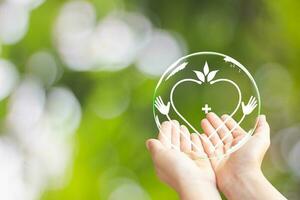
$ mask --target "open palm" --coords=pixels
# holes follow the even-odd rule
[[[202,146],[201,140],[197,134],[190,134],[188,130],[185,126],[180,126],[176,120],[171,122],[164,122],[161,127],[161,130],[158,136],[158,139],[151,139],[147,141],[147,146],[151,154],[157,174],[161,180],[165,182],[176,190],[183,185],[193,185],[201,182],[216,187],[216,180],[214,172],[208,159],[207,158]],[[192,143],[196,145],[191,145]]]
[[[216,175],[219,187],[227,186],[225,185],[230,182],[228,174],[237,174],[248,173],[255,169],[260,168],[263,157],[268,148],[270,143],[269,136],[269,127],[263,115],[258,120],[258,124],[253,136],[249,136],[242,128],[238,126],[236,121],[231,118],[227,115],[223,115],[221,119],[215,113],[208,113],[206,119],[202,120],[201,125],[206,135],[203,140],[203,146],[205,151],[209,157],[212,157],[211,162]],[[241,144],[245,140],[247,140],[245,144],[237,151],[225,156],[231,150]],[[225,125],[216,132],[217,127],[223,124],[225,121]],[[229,130],[233,129],[234,126],[235,128],[230,134]],[[213,148],[218,144],[223,144]],[[223,137],[225,140],[221,141]]]

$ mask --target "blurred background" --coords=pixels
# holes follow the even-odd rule
[[[157,131],[152,113],[152,97],[154,89],[160,75],[173,61],[186,54],[199,51],[217,51],[233,57],[245,65],[257,81],[262,99],[262,113],[266,114],[272,129],[272,144],[263,165],[263,171],[271,182],[285,195],[290,199],[300,199],[300,105],[300,26],[300,1],[282,0],[275,1],[269,0],[226,0],[205,1],[201,0],[73,0],[0,0],[0,200],[47,200],[66,199],[81,200],[85,199],[122,200],[178,199],[176,193],[160,182],[155,175],[152,163],[144,145],[146,139],[155,136]]]

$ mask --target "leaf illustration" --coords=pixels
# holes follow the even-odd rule
[[[200,81],[205,82],[205,77],[203,73],[199,71],[193,71],[195,72],[197,76]]]
[[[172,76],[174,75],[181,70],[183,70],[186,66],[188,63],[189,62],[185,62],[183,63],[174,69],[169,75],[166,79],[167,80]]]
[[[209,67],[206,61],[203,69],[203,71],[205,76],[207,76],[207,75],[209,72]]]
[[[213,70],[215,71],[211,71],[208,75],[207,78],[207,82],[210,82],[215,76],[218,71],[219,70]]]

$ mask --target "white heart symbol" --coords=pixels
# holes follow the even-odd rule
[[[174,104],[173,96],[174,92],[179,85],[186,82],[192,82],[196,83],[200,85],[204,82],[205,82],[205,78],[207,75],[207,82],[208,82],[212,85],[219,82],[226,82],[232,84],[236,89],[238,93],[238,103],[235,108],[233,112],[230,114],[230,118],[231,117],[236,113],[240,106],[242,97],[241,92],[237,84],[231,80],[227,79],[222,79],[212,80],[216,74],[217,71],[209,72],[209,67],[208,69],[207,61],[204,66],[204,73],[197,71],[195,71],[199,80],[192,79],[188,78],[189,79],[183,79],[177,82],[172,88],[170,94],[170,102],[176,114],[190,127],[195,133],[200,134],[179,112]],[[223,126],[219,126],[215,131],[216,132]],[[227,119],[224,121],[224,125],[226,123]],[[211,74],[213,72],[212,76]]]

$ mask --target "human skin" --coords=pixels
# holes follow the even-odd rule
[[[282,199],[286,199],[282,194],[275,189],[272,185],[264,176],[261,170],[261,165],[265,154],[270,144],[270,129],[268,124],[264,115],[259,116],[258,120],[257,127],[254,133],[243,146],[236,151],[227,156],[224,157],[229,148],[235,145],[245,137],[247,133],[240,127],[236,123],[230,116],[224,115],[220,118],[214,113],[208,113],[205,119],[200,122],[206,136],[201,138],[204,150],[209,157],[218,157],[221,159],[210,159],[212,167],[215,173],[217,181],[217,185],[220,190],[228,199],[233,200],[239,199],[248,200]],[[213,145],[214,146],[219,143],[224,136],[235,126],[237,127],[214,151]],[[213,134],[214,130],[224,122],[228,118],[225,126],[223,126],[218,132],[208,139],[211,134]]]
[[[223,123],[229,116],[224,114],[221,119],[215,113],[209,113],[201,123],[205,135],[201,137],[195,134],[190,135],[186,127],[180,126],[176,121],[163,123],[157,139],[149,139],[146,144],[150,152],[159,178],[177,191],[181,199],[185,200],[214,199],[221,199],[219,194],[217,188],[230,200],[241,199],[245,200],[280,199],[285,199],[268,181],[264,176],[261,170],[261,164],[264,156],[270,144],[270,129],[265,116],[259,116],[257,127],[254,133],[244,145],[239,150],[232,153],[230,155],[224,156],[228,150],[242,140],[247,134],[243,129],[238,126],[215,150],[213,147],[237,124],[234,120],[229,118],[224,127],[217,132],[214,136],[209,139],[209,137],[221,123]],[[206,156],[212,159],[202,159]],[[218,157],[221,159],[213,159],[213,157]],[[191,145],[191,141],[197,146]],[[183,134],[180,135],[179,128]]]
[[[152,157],[157,174],[160,179],[171,187],[177,192],[182,200],[196,200],[201,199],[220,200],[221,198],[216,186],[216,178],[209,160],[207,159],[203,149],[201,141],[198,135],[194,134],[190,134],[185,126],[180,126],[176,120],[171,122],[166,122],[162,123],[161,130],[158,135],[158,139],[151,139],[147,140],[146,145]],[[191,145],[191,140],[197,147]]]

